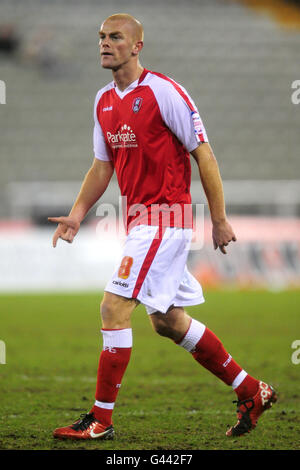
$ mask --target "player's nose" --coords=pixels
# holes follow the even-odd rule
[[[110,46],[108,44],[104,44],[100,42],[99,43],[100,51],[101,53],[110,52]]]
[[[100,38],[99,42],[99,46],[103,48],[105,48],[109,47],[109,38],[105,37],[101,38]]]

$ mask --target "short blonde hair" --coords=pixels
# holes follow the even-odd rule
[[[114,14],[108,17],[103,23],[107,21],[121,21],[128,22],[131,26],[134,32],[135,38],[136,40],[143,41],[144,39],[144,29],[141,23],[141,22],[131,15],[124,13],[117,13],[119,14]]]

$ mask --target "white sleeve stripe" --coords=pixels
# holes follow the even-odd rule
[[[185,89],[176,82],[170,78],[162,74],[157,73],[155,72],[151,72],[152,74],[157,76],[162,79],[172,84],[175,89],[184,100],[190,109],[192,111],[196,111],[196,107],[192,100],[188,94]]]

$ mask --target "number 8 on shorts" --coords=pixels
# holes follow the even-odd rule
[[[133,264],[133,258],[128,256],[125,256],[122,260],[118,273],[118,277],[123,279],[127,279],[129,277],[132,264]]]

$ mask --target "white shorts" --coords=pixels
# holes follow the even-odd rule
[[[186,264],[193,229],[172,228],[168,227],[164,229],[163,236],[159,236],[157,226],[140,225],[133,228],[127,237],[120,261],[105,289],[107,291],[128,298],[135,298],[145,306],[148,314],[156,312],[166,313],[170,306],[183,306],[197,305],[203,303],[204,299],[201,286],[188,270]]]

